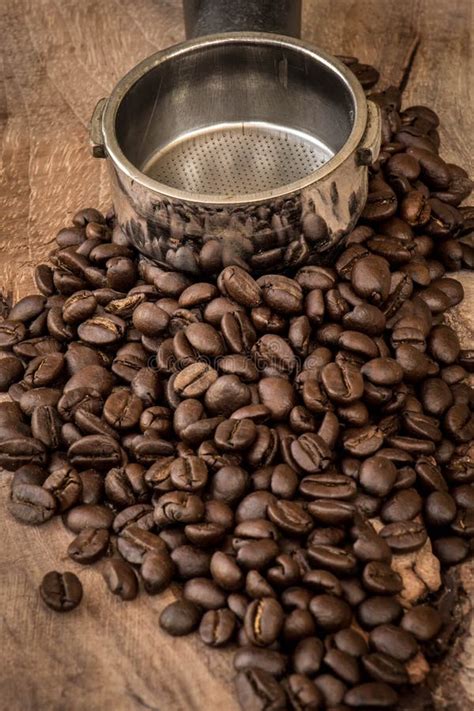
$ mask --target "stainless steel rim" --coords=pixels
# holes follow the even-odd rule
[[[265,33],[244,32],[238,33],[213,35],[187,41],[152,55],[137,65],[118,82],[108,100],[102,119],[102,127],[105,147],[108,155],[119,170],[123,171],[132,181],[139,184],[163,198],[208,206],[233,206],[264,202],[298,192],[335,171],[358,147],[365,131],[367,119],[367,102],[363,89],[356,78],[343,63],[321,50],[303,41],[280,35]],[[266,44],[300,51],[331,69],[345,84],[353,97],[355,109],[352,130],[346,142],[338,152],[322,166],[304,178],[273,190],[269,190],[245,195],[245,199],[233,200],[227,196],[202,194],[172,188],[149,177],[130,162],[123,153],[117,141],[115,127],[117,111],[123,99],[132,86],[152,68],[169,61],[181,54],[197,50],[204,46],[229,43]]]

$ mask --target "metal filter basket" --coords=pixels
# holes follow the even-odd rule
[[[360,215],[367,196],[368,167],[377,157],[380,145],[380,118],[377,106],[367,101],[359,81],[341,62],[301,40],[264,31],[236,32],[228,17],[238,17],[240,25],[298,28],[298,2],[251,3],[234,0],[229,8],[226,2],[186,2],[188,35],[217,27],[227,32],[198,37],[153,55],[136,66],[116,85],[109,99],[101,99],[92,117],[91,132],[94,155],[108,158],[114,206],[121,228],[140,251],[168,269],[180,269],[195,275],[211,273],[230,263],[242,264],[257,272],[273,271],[326,260]]]

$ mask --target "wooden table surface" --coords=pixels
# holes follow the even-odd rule
[[[116,81],[131,67],[150,53],[184,39],[179,0],[4,0],[0,3],[3,73],[0,95],[0,289],[17,297],[31,291],[33,266],[50,251],[57,230],[81,207],[89,205],[105,208],[110,204],[104,163],[89,156],[87,124],[96,101],[109,93]],[[232,692],[231,653],[210,651],[194,637],[170,639],[158,627],[159,612],[173,597],[172,592],[123,604],[108,593],[97,569],[80,568],[85,595],[80,608],[64,617],[44,609],[36,589],[47,569],[78,569],[64,554],[71,536],[57,519],[43,528],[22,527],[4,514],[10,476],[2,474],[0,486],[0,708],[10,711],[175,711],[208,710],[238,711]],[[474,172],[473,49],[473,0],[304,0],[303,37],[332,52],[356,55],[381,69],[382,84],[398,84],[409,62],[413,61],[405,93],[405,103],[426,103],[434,107],[441,117],[442,156]],[[435,693],[437,708],[464,711],[474,702],[474,647],[471,635],[459,640],[445,663],[445,680]],[[454,318],[464,346],[473,345],[474,284],[461,274],[467,296]],[[474,592],[472,568],[464,564],[462,574],[468,591]]]

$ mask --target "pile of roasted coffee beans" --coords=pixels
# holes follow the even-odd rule
[[[467,381],[473,366],[473,351],[462,351],[456,333],[443,322],[443,313],[463,299],[463,287],[445,272],[473,265],[474,207],[458,207],[473,187],[466,172],[439,157],[438,119],[431,109],[417,106],[401,111],[399,92],[391,89],[372,96],[383,112],[383,148],[371,175],[368,201],[361,219],[332,266],[305,265],[291,273],[254,277],[240,265],[227,265],[201,282],[138,258],[113,219],[89,208],[76,213],[71,227],[60,230],[50,263],[37,266],[36,283],[41,294],[22,298],[0,322],[0,387],[12,400],[0,404],[0,465],[13,472],[9,510],[18,521],[39,525],[59,514],[75,537],[67,550],[72,561],[88,565],[104,557],[104,577],[110,590],[124,600],[134,599],[142,586],[148,594],[160,593],[173,582],[182,585],[182,595],[161,613],[160,626],[173,636],[198,631],[204,643],[216,647],[235,642],[236,693],[244,710],[381,708],[397,706],[400,692],[426,677],[430,649],[441,634],[443,619],[435,604],[408,593],[399,562],[407,556],[430,555],[431,567],[452,565],[468,558],[474,526],[473,392]],[[83,597],[80,582],[73,573],[49,572],[40,587],[41,597],[53,610],[71,611]]]

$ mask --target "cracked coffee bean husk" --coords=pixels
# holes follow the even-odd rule
[[[236,693],[243,709],[398,708],[425,666],[442,628],[443,616],[436,603],[438,583],[418,577],[415,591],[405,571],[428,557],[430,571],[460,562],[470,556],[474,524],[474,401],[468,379],[473,367],[473,353],[462,349],[454,331],[443,320],[443,314],[463,299],[463,287],[448,272],[472,264],[473,208],[461,205],[473,187],[465,171],[439,157],[438,116],[425,106],[402,109],[400,93],[394,88],[370,96],[383,111],[383,142],[380,157],[370,173],[369,198],[362,217],[331,266],[303,265],[279,274],[250,272],[242,258],[227,255],[224,269],[209,247],[202,250],[202,273],[216,275],[203,280],[153,265],[130,248],[113,217],[89,208],[76,213],[72,226],[60,230],[50,263],[36,267],[37,295],[22,298],[0,321],[1,388],[12,400],[0,403],[0,465],[14,474],[8,508],[21,524],[44,524],[57,514],[75,535],[68,548],[70,559],[85,566],[102,559],[105,583],[120,600],[132,600],[140,591],[157,596],[173,582],[179,599],[161,611],[160,626],[171,636],[197,631],[203,643],[218,648],[235,642]],[[41,583],[41,597],[53,610],[66,611],[81,603],[82,587],[74,574],[50,572]],[[378,72],[350,57],[343,58],[369,89],[377,80]],[[306,216],[305,231],[315,233],[321,226]]]

